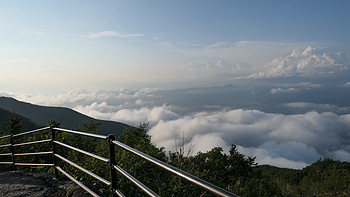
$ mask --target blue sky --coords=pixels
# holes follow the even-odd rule
[[[183,68],[189,65],[198,65],[208,62],[224,61],[228,65],[245,65],[245,74],[262,71],[267,63],[278,57],[288,55],[293,49],[304,49],[310,46],[317,48],[331,48],[349,55],[349,38],[350,30],[348,9],[350,2],[344,1],[171,1],[3,1],[0,10],[0,27],[1,45],[0,49],[1,83],[0,87],[6,92],[19,92],[31,94],[47,94],[67,91],[73,89],[111,89],[127,87],[148,87],[173,88],[206,85],[217,85],[196,71],[188,70],[183,74]]]

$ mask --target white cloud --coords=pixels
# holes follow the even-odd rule
[[[289,93],[298,92],[298,89],[294,88],[282,89],[284,88],[274,88],[270,90],[271,95],[272,94],[283,93]]]
[[[167,106],[155,107],[151,109],[150,108],[130,109],[122,109],[119,107],[109,105],[105,102],[99,103],[95,102],[90,105],[84,106],[80,105],[74,108],[77,111],[82,113],[99,119],[112,120],[125,123],[136,126],[141,123],[145,123],[149,122],[152,126],[160,121],[166,121],[180,118],[179,115],[167,109]]]
[[[107,101],[113,104],[113,106],[124,104],[131,101],[139,105],[148,104],[141,99],[147,98],[151,98],[155,97],[154,93],[159,89],[153,88],[143,88],[135,90],[131,90],[122,88],[118,90],[105,91],[99,90],[94,91],[78,90],[73,90],[66,93],[62,93],[54,95],[37,95],[33,96],[26,94],[17,94],[12,96],[18,99],[36,104],[50,106],[64,106],[73,108],[80,105],[84,106],[88,105],[92,105],[94,102],[98,103],[102,103]]]
[[[270,94],[286,93],[290,93],[299,92],[301,88],[302,89],[311,89],[324,87],[320,84],[317,84],[309,82],[299,82],[301,83],[291,84],[277,84],[278,86],[282,86],[277,88],[273,88],[270,90]]]
[[[123,34],[116,31],[102,31],[104,32],[91,33],[87,33],[89,34],[82,36],[88,38],[93,38],[97,39],[95,38],[108,37],[117,37],[124,38],[137,37],[141,37],[145,35],[141,34]]]
[[[4,91],[0,91],[0,96],[7,97],[15,97],[15,94],[13,93],[6,92]]]
[[[349,87],[350,86],[350,82],[348,82],[344,84],[344,86]]]
[[[329,50],[325,49],[321,50],[321,49],[312,48],[310,45],[306,49],[302,50],[296,49],[292,51],[289,55],[276,58],[273,61],[269,62],[266,66],[268,70],[267,71],[255,73],[250,76],[252,78],[272,77],[289,76],[317,76],[330,75],[346,71],[349,69],[349,61],[345,54],[339,52],[335,53]]]
[[[247,147],[237,146],[239,152],[240,152],[245,155],[252,155],[256,157],[256,161],[259,161],[260,166],[261,165],[269,165],[282,167],[287,168],[299,169],[303,168],[308,165],[307,163],[300,161],[295,161],[287,159],[283,157],[270,156],[272,155],[268,151],[268,150],[261,148],[257,148]]]
[[[295,87],[310,88],[319,88],[323,87],[323,85],[309,82],[299,82],[301,83],[293,84],[278,84],[279,86],[288,87]]]
[[[190,143],[188,143],[185,150],[188,149],[189,149],[190,153],[207,152],[205,151],[210,150],[214,147],[222,147],[226,153],[229,151],[229,146],[231,145],[226,144],[225,140],[220,136],[215,133],[207,133],[209,134],[199,135],[195,135]],[[192,149],[190,148],[193,147]]]

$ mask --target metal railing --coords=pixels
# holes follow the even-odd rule
[[[54,171],[54,177],[58,178],[58,171],[77,184],[87,192],[93,196],[100,196],[88,187],[61,168],[58,164],[57,159],[58,159],[78,169],[94,178],[109,187],[110,187],[112,196],[124,196],[122,192],[119,190],[117,182],[117,172],[122,175],[143,191],[149,196],[160,196],[120,167],[116,165],[115,150],[116,146],[125,150],[181,178],[207,191],[216,196],[238,196],[210,183],[174,167],[126,145],[120,142],[116,141],[114,135],[105,136],[96,134],[77,131],[53,127],[45,127],[42,128],[13,135],[8,135],[0,137],[0,140],[7,138],[11,138],[9,144],[0,145],[0,148],[4,148],[9,147],[10,151],[9,153],[4,153],[0,154],[0,157],[11,156],[11,161],[2,161],[0,164],[7,165],[12,165],[12,169],[15,170],[17,166],[46,166],[53,167]],[[78,148],[56,140],[56,132],[62,132],[104,140],[109,144],[109,158],[105,158]],[[109,164],[110,172],[110,180],[107,180],[88,170],[71,161],[57,153],[58,148],[57,145],[61,146],[99,160],[105,163]],[[44,131],[49,129],[51,132],[51,139],[47,139],[15,144],[13,140],[17,137],[32,134],[38,132]],[[22,146],[44,143],[48,143],[50,141],[53,151],[24,153],[16,153],[15,148]],[[43,155],[47,155],[52,154],[52,163],[22,163],[16,162],[16,157],[21,156]]]

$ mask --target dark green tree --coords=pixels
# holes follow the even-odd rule
[[[10,119],[8,123],[8,125],[7,130],[8,128],[8,133],[14,135],[12,134],[16,134],[20,133],[21,130],[23,126],[22,123],[22,118],[13,112]]]
[[[48,126],[51,127],[60,127],[61,123],[55,120],[56,119],[52,119],[48,122]]]

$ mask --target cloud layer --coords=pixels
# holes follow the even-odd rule
[[[333,113],[324,113],[310,112],[305,114],[291,115],[287,115],[268,113],[256,110],[242,110],[242,109],[211,112],[200,112],[190,115],[182,116],[173,112],[166,106],[160,106],[152,108],[144,108],[129,110],[125,109],[113,111],[112,106],[108,106],[107,103],[94,103],[89,106],[76,108],[77,110],[98,118],[109,119],[117,121],[126,122],[130,124],[137,125],[142,122],[150,122],[149,134],[152,136],[152,142],[160,147],[165,147],[166,150],[173,151],[183,143],[185,144],[186,149],[194,154],[198,152],[205,152],[217,146],[223,147],[225,151],[228,151],[230,145],[234,144],[238,145],[239,151],[247,155],[256,157],[256,161],[260,164],[268,164],[282,167],[297,168],[301,168],[316,161],[318,158],[328,157],[345,161],[350,161],[350,114],[342,115],[337,115]]]

